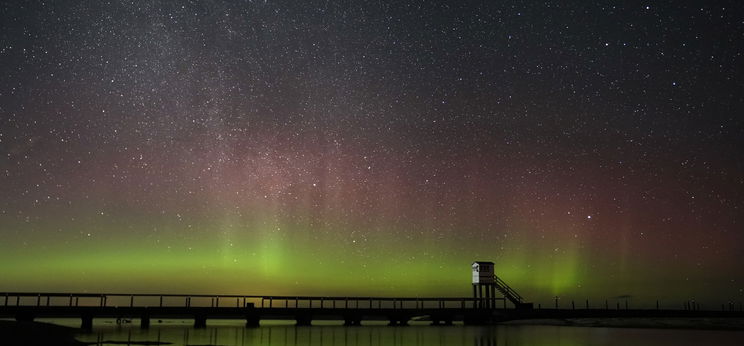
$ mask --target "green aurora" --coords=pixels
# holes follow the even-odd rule
[[[744,116],[744,84],[741,10],[735,6],[654,2],[645,6],[620,2],[454,1],[50,1],[0,3],[0,292],[60,292],[368,296],[471,296],[471,262],[495,261],[496,273],[528,300],[544,306],[589,300],[594,305],[628,299],[635,306],[682,307],[691,298],[707,306],[744,301]]]

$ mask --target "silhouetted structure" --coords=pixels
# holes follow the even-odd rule
[[[532,303],[526,303],[520,295],[495,274],[494,263],[486,261],[476,261],[471,265],[472,271],[473,297],[478,303],[479,307],[489,309],[496,309],[496,300],[504,300],[496,297],[496,291],[498,291],[518,309],[532,309]]]

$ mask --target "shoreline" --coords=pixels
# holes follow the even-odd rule
[[[639,317],[635,318],[579,318],[557,319],[538,319],[516,320],[499,323],[500,325],[511,326],[563,326],[597,328],[631,328],[654,329],[704,330],[724,330],[739,331],[744,330],[744,319],[740,318],[688,318],[684,317],[676,318],[648,318]]]
[[[75,335],[80,331],[79,329],[43,322],[31,322],[23,321],[19,322],[13,321],[0,320],[0,335],[2,335],[2,344],[9,346],[46,346],[50,345],[69,346],[78,346],[89,345],[75,339]]]

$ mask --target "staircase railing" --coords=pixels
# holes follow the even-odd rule
[[[498,276],[494,276],[497,289],[508,299],[515,305],[522,303],[523,299],[519,294],[510,287],[502,280]]]

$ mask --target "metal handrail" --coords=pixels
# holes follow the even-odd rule
[[[494,275],[495,280],[497,288],[513,303],[517,304],[522,302],[523,298],[515,291],[510,287],[501,279],[497,276]]]

